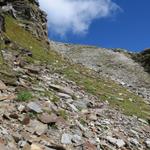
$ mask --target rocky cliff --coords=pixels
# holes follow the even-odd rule
[[[132,60],[129,53],[86,46],[72,45],[61,43],[47,41],[47,35],[45,14],[39,9],[37,0],[0,0],[0,84],[0,149],[5,150],[150,150],[150,107],[149,102],[134,92],[138,89],[145,88],[145,93],[141,90],[142,95],[147,96],[149,87],[145,84],[149,82],[149,77],[142,66]],[[128,83],[132,83],[132,88],[126,88]],[[131,90],[134,86],[136,90]]]
[[[35,37],[42,38],[48,39],[47,38],[47,21],[45,12],[41,11],[39,8],[39,4],[37,0],[0,0],[0,10],[1,14],[8,14],[15,18],[16,19],[20,21],[19,26],[21,26],[32,33]]]

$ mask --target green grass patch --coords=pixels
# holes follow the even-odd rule
[[[20,91],[17,95],[17,101],[22,101],[23,102],[31,100],[33,98],[32,94],[28,91]]]
[[[93,76],[90,70],[89,70],[85,68],[80,68],[80,69],[74,65],[73,66],[69,66],[68,68],[62,70],[63,74],[65,74],[67,78],[69,78],[74,81],[79,85],[86,91],[98,97],[100,101],[107,101],[111,104],[110,105],[117,109],[121,110],[123,112],[128,115],[135,115],[142,118],[149,118],[150,116],[150,106],[146,104],[142,98],[131,92],[130,92],[125,88],[111,80],[99,77],[97,76],[96,78],[96,74]],[[78,69],[77,71],[75,70]],[[132,99],[133,101],[130,100]]]
[[[68,119],[68,115],[66,111],[64,110],[60,110],[57,112],[59,116],[60,116],[66,120]]]
[[[53,51],[49,51],[48,49],[48,45],[44,41],[37,39],[31,34],[27,31],[26,31],[19,26],[18,25],[19,22],[8,16],[6,16],[6,33],[7,37],[8,37],[13,41],[22,47],[27,49],[31,51],[33,55],[33,58],[28,58],[30,57],[26,58],[32,63],[36,60],[41,61],[43,63],[56,63],[56,59],[57,60],[57,64],[59,63],[60,59],[57,54],[57,53]]]
[[[8,64],[3,63],[1,64],[0,65],[0,80],[1,80],[5,83],[11,85],[16,85],[16,79],[17,81],[16,76],[15,72],[7,65]]]
[[[48,97],[51,102],[55,103],[59,102],[59,97],[58,97],[51,91],[45,91],[44,94],[47,98]]]

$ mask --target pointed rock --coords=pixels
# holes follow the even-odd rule
[[[7,87],[0,79],[0,90],[6,90],[7,88]]]

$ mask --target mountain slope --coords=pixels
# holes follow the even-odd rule
[[[0,50],[0,121],[0,147],[3,149],[15,150],[19,149],[24,150],[36,150],[50,149],[59,150],[77,150],[84,149],[82,150],[119,149],[149,149],[149,128],[150,106],[140,97],[109,78],[83,66],[72,62],[55,51],[51,42],[49,43],[46,37],[42,38],[36,35],[31,31],[25,28],[21,25],[26,18],[24,18],[26,7],[22,8],[21,6],[21,18],[16,15],[11,11],[3,12],[4,22],[3,20],[4,27],[1,33]],[[4,7],[8,2],[14,6],[13,3],[15,2],[20,4],[22,1],[0,0],[0,6]],[[22,2],[31,8],[35,5],[38,11],[37,1],[31,0],[33,1],[24,1]],[[20,9],[19,4],[16,11]],[[42,33],[47,31],[42,30]]]
[[[62,43],[51,42],[52,47],[57,51],[63,54],[67,57],[71,59],[76,63],[79,63],[84,65],[87,67],[92,69],[96,71],[101,75],[111,77],[113,80],[118,82],[132,91],[145,98],[150,101],[150,74],[144,71],[144,68],[133,60],[132,58],[132,54],[126,53],[128,52],[119,51],[112,49],[98,48],[89,46],[75,45],[64,44]],[[145,65],[149,66],[148,60],[147,58],[147,63],[145,59]],[[146,55],[145,58],[146,60]]]
[[[24,59],[22,60],[17,60],[21,62],[21,61],[25,61],[24,63],[26,64],[31,63],[31,64],[37,61],[42,64],[51,64],[55,71],[63,74],[69,78],[73,80],[82,86],[89,92],[98,96],[100,96],[100,99],[105,100],[110,100],[111,103],[112,101],[112,105],[120,105],[120,109],[124,109],[128,103],[131,105],[131,108],[134,106],[135,110],[129,108],[126,108],[124,111],[128,114],[132,113],[134,111],[141,116],[142,115],[141,111],[138,111],[140,106],[141,107],[145,108],[145,105],[142,99],[127,90],[118,84],[110,80],[109,78],[99,77],[99,74],[91,70],[85,68],[79,65],[70,64],[70,63],[54,51],[53,50],[49,50],[47,49],[47,45],[42,42],[43,41],[38,41],[27,32],[18,27],[17,23],[10,17],[6,17],[6,29],[7,27],[6,34],[7,38],[11,39],[15,41],[15,45],[20,46],[21,46],[21,48],[17,48],[19,50],[24,51],[20,59]],[[31,57],[26,54],[26,50],[27,51],[32,53],[32,57]],[[119,99],[123,99],[123,101],[114,101],[115,97]],[[136,104],[137,106],[135,108],[135,102],[131,102],[130,99],[136,100]],[[14,55],[15,54],[13,50],[12,51],[12,55]],[[119,93],[123,93],[120,96]],[[3,55],[5,56],[5,51]],[[14,34],[14,30],[16,34]],[[8,59],[7,57],[4,59]],[[12,61],[10,64],[13,63]],[[10,57],[9,60],[11,60]]]

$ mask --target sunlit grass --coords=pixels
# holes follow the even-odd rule
[[[18,44],[22,47],[27,49],[31,51],[33,55],[33,57],[27,57],[26,59],[29,63],[33,63],[36,61],[40,61],[41,64],[45,63],[50,64],[55,69],[52,69],[56,72],[63,74],[65,77],[70,79],[74,81],[86,91],[98,97],[100,101],[108,101],[113,108],[119,109],[126,114],[131,115],[135,115],[139,117],[145,118],[149,118],[150,116],[150,106],[146,104],[143,100],[143,99],[119,85],[112,81],[107,78],[107,79],[98,76],[95,72],[84,67],[79,65],[73,65],[59,55],[55,52],[47,47],[46,43],[44,41],[36,39],[31,34],[20,27],[18,26],[18,22],[10,17],[6,16],[6,36],[7,36],[13,41]]]

